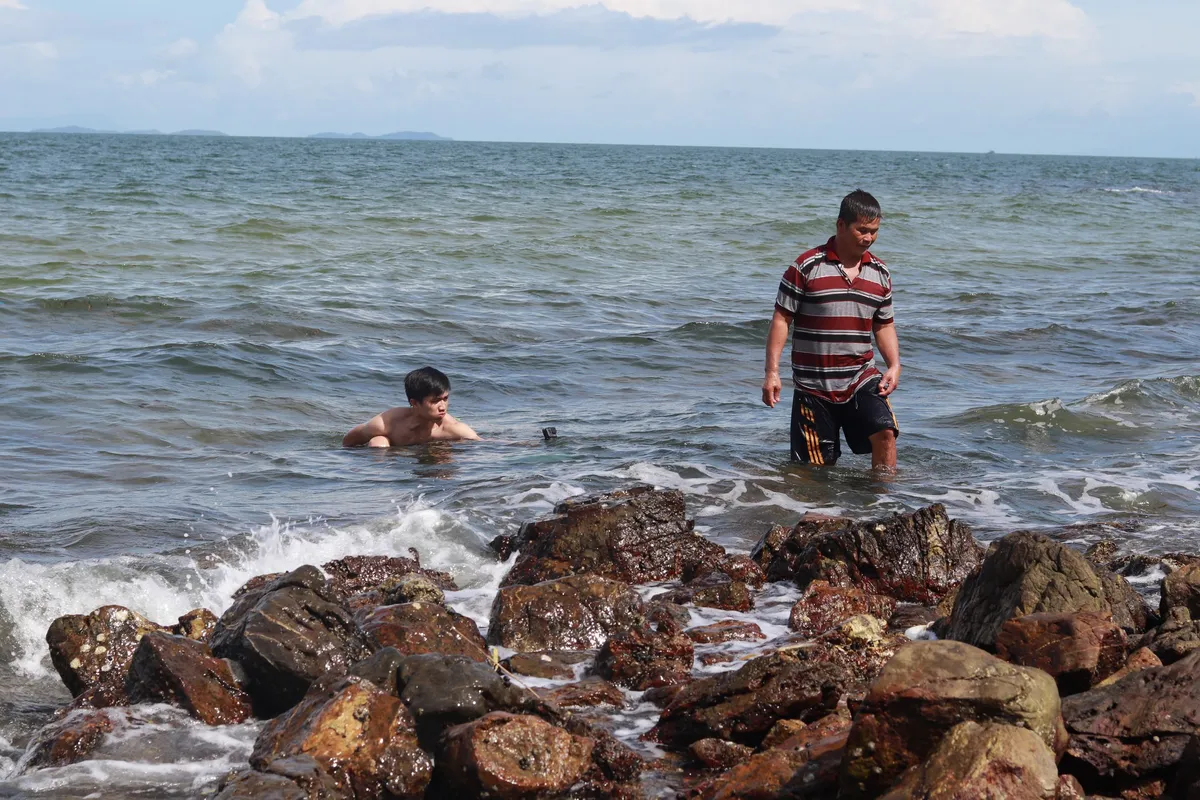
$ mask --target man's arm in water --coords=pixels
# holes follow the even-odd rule
[[[880,352],[883,357],[888,368],[880,382],[878,391],[880,395],[886,397],[896,390],[899,383],[901,368],[898,339],[894,323],[889,322],[885,324],[876,323],[873,327],[876,343]]]
[[[458,439],[463,440],[480,441],[481,437],[468,425],[447,414],[447,418],[443,423],[443,428],[450,434]]]
[[[776,307],[770,326],[766,346],[765,376],[762,389],[762,400],[768,407],[773,407],[779,402],[782,386],[779,373],[779,360],[786,342],[792,316]]]
[[[355,447],[365,445],[376,447],[387,447],[391,445],[386,436],[386,424],[381,413],[367,422],[356,427],[346,434],[342,443],[344,447]]]

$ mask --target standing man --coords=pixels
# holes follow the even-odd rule
[[[771,408],[779,402],[782,389],[778,364],[792,322],[792,375],[795,388],[791,417],[791,454],[794,461],[820,465],[834,465],[841,453],[839,431],[843,431],[848,445],[854,454],[872,453],[872,467],[890,471],[896,468],[896,440],[899,430],[887,397],[897,388],[901,371],[898,341],[894,326],[891,277],[886,265],[867,251],[877,238],[882,210],[873,195],[859,189],[842,199],[835,235],[825,244],[801,255],[786,272],[780,284],[767,341],[762,401]],[[874,365],[872,334],[888,368],[882,375]]]

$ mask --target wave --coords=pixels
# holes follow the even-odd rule
[[[1183,413],[1189,416],[1200,416],[1200,376],[1179,376],[1167,378],[1145,379],[1133,379],[1126,381],[1107,391],[1091,395],[1080,402],[1082,406],[1102,410],[1109,413],[1128,413],[1140,411]]]
[[[1175,195],[1175,191],[1136,186],[1125,188],[1105,188],[1101,190],[1106,193],[1121,194],[1139,194],[1162,195]]]
[[[175,297],[151,295],[136,295],[125,297],[108,294],[94,294],[75,297],[53,298],[37,298],[32,301],[32,305],[40,310],[58,313],[74,313],[105,312],[113,315],[138,318],[161,314],[194,305],[191,301]]]

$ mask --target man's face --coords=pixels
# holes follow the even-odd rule
[[[846,245],[854,249],[854,254],[859,255],[868,250],[874,243],[878,236],[881,220],[878,218],[871,220],[860,218],[853,223],[847,224],[840,219],[836,222],[839,235]]]
[[[410,405],[422,416],[430,421],[439,422],[443,420],[446,415],[448,407],[449,392],[438,395],[427,397],[420,401],[410,401]]]

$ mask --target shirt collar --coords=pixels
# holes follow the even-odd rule
[[[826,259],[835,263],[842,264],[841,260],[838,256],[836,250],[836,237],[830,237],[826,245]],[[860,263],[860,267],[869,264],[873,265],[875,261],[874,256],[867,250],[862,256]]]

